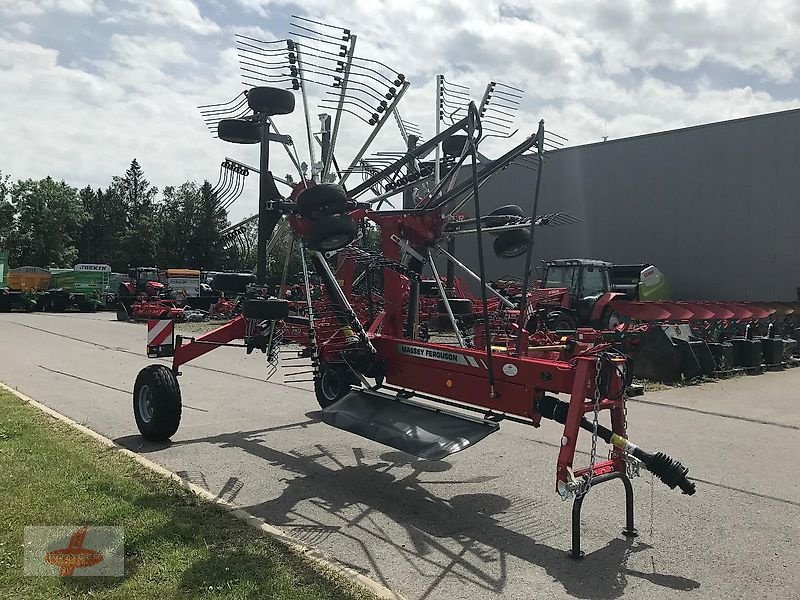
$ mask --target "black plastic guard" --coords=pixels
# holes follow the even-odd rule
[[[440,412],[414,404],[383,397],[355,390],[322,411],[322,420],[330,425],[427,460],[439,460],[473,445],[498,429],[499,424],[487,423]]]

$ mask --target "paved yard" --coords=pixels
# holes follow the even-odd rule
[[[509,423],[477,446],[439,462],[424,462],[319,423],[309,383],[284,385],[282,369],[268,382],[264,381],[263,356],[231,348],[220,349],[183,368],[184,419],[171,445],[146,445],[137,433],[132,414],[131,391],[137,372],[148,363],[144,355],[144,326],[114,322],[111,314],[0,314],[0,380],[245,508],[342,560],[411,599],[508,598],[796,598],[800,579],[800,484],[794,464],[800,443],[800,369],[648,394],[630,403],[630,437],[645,448],[665,450],[690,467],[698,492],[690,498],[668,489],[646,473],[634,482],[639,539],[629,540],[619,535],[624,518],[622,486],[613,482],[593,489],[584,507],[584,561],[567,559],[571,503],[562,503],[553,488],[560,427],[550,422],[537,429]]]

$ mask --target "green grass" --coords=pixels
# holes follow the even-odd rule
[[[205,598],[246,599],[364,599],[373,597],[332,571],[321,571],[297,553],[231,516],[224,509],[189,492],[176,483],[150,471],[116,450],[105,446],[0,390],[0,488],[4,493],[0,506],[0,598],[50,599],[75,598],[141,599]],[[23,528],[27,525],[71,525],[75,524],[123,526],[125,538],[125,577],[26,577],[23,572]]]

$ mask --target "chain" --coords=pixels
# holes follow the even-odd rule
[[[593,480],[597,454],[598,425],[601,395],[600,396],[601,380],[601,367],[602,361],[598,357],[596,364],[593,416],[593,425],[591,449],[589,470],[587,476],[576,493],[578,496],[586,494],[591,489]]]

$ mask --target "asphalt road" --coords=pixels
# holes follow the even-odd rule
[[[624,520],[622,487],[616,481],[594,488],[584,504],[584,561],[568,559],[571,503],[562,502],[553,489],[560,426],[547,422],[539,429],[509,423],[478,445],[441,462],[424,462],[320,423],[309,383],[284,384],[284,368],[266,383],[262,356],[231,348],[220,349],[183,368],[181,382],[185,406],[182,426],[169,445],[155,446],[140,439],[133,421],[131,391],[137,372],[145,365],[143,325],[116,323],[109,314],[0,314],[0,380],[258,515],[412,599],[541,598],[794,598],[800,585],[800,485],[795,463],[800,440],[800,369],[648,394],[630,404],[630,437],[643,448],[666,451],[690,467],[698,492],[690,498],[666,487],[645,472],[634,483],[639,538],[632,540],[620,536]]]

